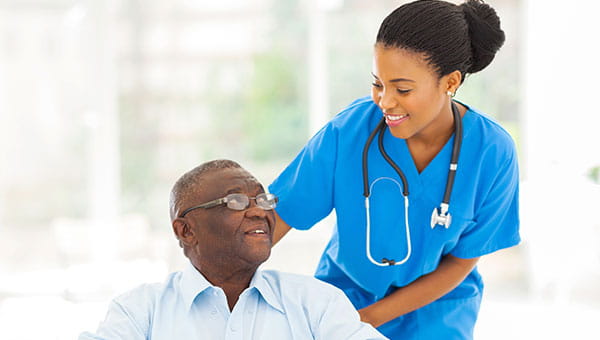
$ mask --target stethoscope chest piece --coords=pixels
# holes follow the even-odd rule
[[[434,208],[431,216],[431,220],[430,223],[431,229],[434,229],[437,225],[441,225],[448,229],[451,223],[452,219],[451,214],[443,209],[445,207],[440,207],[442,208]]]

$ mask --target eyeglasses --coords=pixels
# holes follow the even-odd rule
[[[247,209],[250,205],[250,200],[253,199],[258,207],[264,210],[271,210],[275,208],[278,201],[278,199],[274,194],[266,193],[259,194],[255,197],[250,197],[244,194],[234,193],[218,199],[195,206],[188,208],[181,213],[179,217],[183,217],[188,213],[193,210],[201,208],[206,209],[218,206],[224,204],[230,209],[240,211]]]

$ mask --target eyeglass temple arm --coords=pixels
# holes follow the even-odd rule
[[[222,204],[227,203],[227,197],[218,199],[199,205],[191,207],[185,210],[181,213],[179,217],[183,217],[188,213],[193,210],[201,208],[208,209]]]

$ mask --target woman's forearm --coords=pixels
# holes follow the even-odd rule
[[[275,226],[273,233],[273,237],[272,244],[274,245],[282,238],[283,238],[291,228],[286,222],[281,219],[279,215],[275,212],[276,221]]]
[[[474,268],[479,258],[467,259],[463,259],[455,257],[451,255],[447,255],[441,261],[437,269],[429,274],[423,276],[406,286],[399,288],[388,296],[371,305],[359,310],[362,321],[367,322],[377,327],[393,319],[422,307],[438,299],[459,285]]]

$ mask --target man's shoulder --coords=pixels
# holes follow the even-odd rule
[[[175,272],[168,275],[167,279],[162,282],[144,283],[121,294],[114,298],[113,301],[118,304],[124,306],[147,305],[152,304],[161,296],[174,292],[174,285],[180,278],[182,274],[181,272]]]
[[[271,270],[261,271],[263,282],[266,282],[279,297],[287,318],[295,324],[310,330],[312,337],[322,339],[342,339],[347,340],[386,339],[371,326],[361,322],[358,313],[342,291],[330,284],[309,276]],[[271,297],[267,295],[267,302]]]
[[[272,270],[260,271],[262,277],[256,287],[262,295],[270,304],[283,310],[294,311],[309,318],[322,314],[330,307],[339,305],[346,299],[344,293],[336,287],[310,276],[283,272]]]
[[[328,283],[322,281],[311,276],[300,274],[279,271],[277,270],[262,270],[261,273],[264,279],[272,285],[276,285],[286,291],[294,290],[306,293],[311,295],[317,292],[321,294],[337,294],[342,292],[337,288]]]

